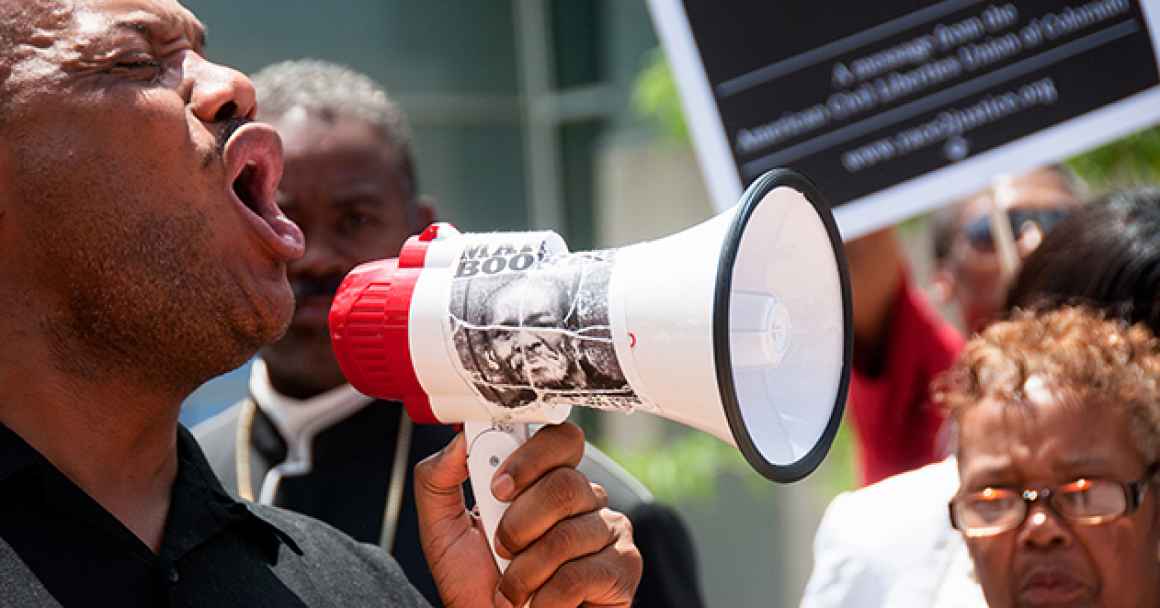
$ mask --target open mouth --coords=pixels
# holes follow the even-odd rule
[[[280,261],[287,262],[301,257],[304,251],[304,240],[301,230],[283,214],[275,202],[275,192],[282,173],[281,141],[275,131],[267,125],[259,123],[249,123],[234,130],[223,149],[229,184],[229,195],[236,203],[244,218],[273,256]]]
[[[260,195],[258,190],[257,177],[257,166],[250,164],[244,168],[242,172],[235,180],[233,184],[233,188],[234,192],[245,206],[255,214],[261,216],[262,212],[258,204]]]

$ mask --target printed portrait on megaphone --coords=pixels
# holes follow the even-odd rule
[[[614,250],[545,256],[533,255],[533,248],[503,245],[488,252],[486,246],[473,251],[458,267],[452,286],[450,321],[456,350],[466,375],[484,398],[504,407],[519,407],[533,404],[582,404],[609,409],[630,409],[641,403],[630,387],[618,363],[612,341],[607,302]],[[481,268],[504,269],[489,274]]]

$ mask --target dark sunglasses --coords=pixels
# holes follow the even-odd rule
[[[1018,239],[1022,231],[1030,224],[1034,224],[1043,234],[1047,234],[1061,221],[1070,215],[1069,211],[1058,209],[1010,209],[1007,213],[1013,235]],[[969,244],[977,250],[989,252],[995,249],[994,239],[992,234],[990,216],[982,215],[964,226],[963,233]]]

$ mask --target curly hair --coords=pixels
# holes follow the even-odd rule
[[[1018,311],[1010,320],[994,324],[970,341],[953,367],[936,379],[933,388],[935,401],[946,408],[952,420],[958,421],[966,410],[987,398],[1015,405],[1026,404],[1024,389],[1033,378],[1075,397],[1083,408],[1097,408],[1112,405],[1127,409],[1139,452],[1150,462],[1160,456],[1160,342],[1145,325],[1106,319],[1101,313],[1085,307],[1069,306],[1044,312]]]
[[[276,63],[264,68],[252,77],[258,95],[259,111],[262,119],[267,120],[285,115],[297,107],[331,120],[340,115],[367,122],[377,128],[383,137],[398,153],[400,166],[412,195],[418,190],[413,159],[411,131],[405,116],[396,103],[388,96],[383,87],[369,77],[342,65],[315,59],[304,59]]]

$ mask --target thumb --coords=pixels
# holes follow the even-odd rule
[[[462,431],[441,451],[423,460],[415,467],[415,496],[418,513],[423,527],[453,518],[461,517],[466,509],[462,485],[468,478],[466,442]]]
[[[492,598],[500,578],[482,527],[466,510],[462,485],[469,477],[466,440],[461,432],[440,452],[419,463],[415,469],[415,496],[419,520],[421,544],[444,605],[450,608],[480,605],[480,598]]]

